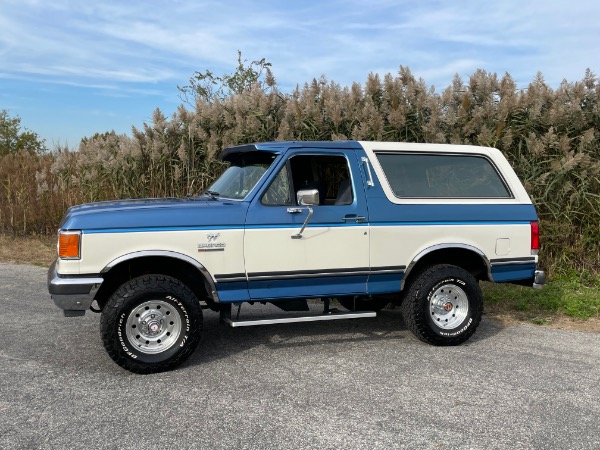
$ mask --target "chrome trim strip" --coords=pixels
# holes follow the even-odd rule
[[[215,279],[217,283],[234,282],[247,281],[247,278],[245,273],[235,273],[231,274],[215,274]]]
[[[367,185],[372,187],[375,186],[373,179],[369,162],[369,159],[366,157],[361,157],[361,161],[365,164],[368,176],[367,183]]]
[[[375,268],[371,268],[370,274],[373,275],[383,274],[390,273],[405,273],[406,267],[407,266],[397,266],[395,267],[387,267]]]
[[[362,312],[342,313],[314,316],[295,317],[274,319],[252,320],[233,320],[229,318],[224,319],[224,322],[233,327],[255,326],[259,325],[280,324],[286,323],[307,322],[337,320],[363,318],[376,317],[376,312]]]
[[[390,266],[392,267],[368,268],[343,269],[299,271],[259,273],[250,273],[246,278],[246,274],[218,274],[214,276],[217,283],[252,281],[280,280],[298,278],[312,278],[321,277],[379,275],[386,274],[403,274],[407,266]]]
[[[459,243],[449,243],[445,244],[437,244],[427,248],[418,253],[408,266],[401,281],[400,289],[404,290],[405,282],[413,268],[421,258],[432,252],[437,250],[457,248],[473,251],[482,257],[487,269],[487,273],[489,281],[494,281],[492,276],[490,260],[487,257],[483,251],[471,245]]]
[[[214,302],[219,303],[218,293],[213,278],[207,270],[201,263],[187,255],[180,253],[171,251],[159,250],[147,250],[143,251],[133,252],[121,256],[112,261],[102,269],[101,273],[105,273],[107,272],[117,265],[123,262],[144,257],[151,257],[155,256],[172,258],[180,260],[190,264],[200,271],[204,277],[205,281],[208,285],[209,290],[209,294]]]
[[[306,278],[334,277],[341,276],[366,276],[371,274],[371,271],[357,271],[353,272],[335,272],[313,273],[296,273],[282,274],[260,275],[248,275],[248,281],[256,281],[279,280],[287,279]]]
[[[247,280],[248,279],[244,276],[245,277],[238,277],[220,278],[216,277],[216,282],[219,283],[239,282],[246,282]]]
[[[335,277],[338,276],[367,276],[372,273],[369,267],[357,267],[355,268],[329,269],[315,270],[281,271],[283,272],[257,272],[248,274],[248,281],[255,281],[271,279],[275,280],[295,278]],[[387,267],[383,269],[393,269]]]
[[[521,265],[536,264],[536,263],[535,259],[532,259],[528,260],[513,260],[498,262],[491,261],[491,265],[494,267],[498,266],[517,265]]]

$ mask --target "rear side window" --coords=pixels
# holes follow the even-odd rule
[[[392,190],[397,197],[422,198],[510,198],[511,194],[495,167],[486,157],[478,155],[392,153],[378,152],[376,155],[381,165]]]

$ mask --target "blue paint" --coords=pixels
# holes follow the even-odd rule
[[[356,141],[275,141],[273,142],[267,142],[234,146],[226,148],[220,155],[222,159],[233,153],[240,152],[245,152],[261,150],[276,153],[283,153],[290,149],[302,149],[306,150],[321,149],[333,150],[331,149],[349,150],[353,149],[362,150],[362,146]]]
[[[218,226],[212,225],[210,226],[178,227],[149,227],[127,228],[114,228],[83,230],[84,234],[116,233],[129,233],[152,232],[169,232],[192,231],[214,230],[216,226],[220,230],[243,229],[243,225],[237,226]]]
[[[370,224],[374,226],[383,225],[399,225],[403,224],[416,225],[447,225],[460,224],[471,225],[516,223],[517,224],[527,224],[538,219],[533,204],[391,204],[387,198],[372,197],[368,196]]]
[[[367,226],[367,223],[344,222],[343,217],[347,215],[368,216],[367,206],[363,188],[363,179],[353,179],[354,202],[349,205],[321,205],[313,207],[314,214],[309,223],[308,227],[363,226]],[[307,208],[303,207],[301,213],[291,214],[287,212],[288,206],[265,206],[260,201],[261,191],[252,202],[246,221],[246,228],[259,228],[263,227],[270,228],[301,227],[307,215]],[[276,162],[272,167],[272,173],[265,177],[265,189],[270,184],[289,159],[297,154],[326,155],[338,155],[346,158],[350,167],[350,173],[354,175],[360,174],[357,158],[354,150],[348,150],[344,149],[351,141],[341,143],[344,147],[340,148],[340,143],[303,143],[297,149],[293,148],[288,151],[285,156]],[[289,145],[299,145],[294,142]]]
[[[233,282],[218,282],[215,286],[217,290],[220,301],[225,303],[242,301],[246,301],[250,300],[248,289],[248,283],[245,281],[237,281]]]
[[[520,264],[500,265],[492,266],[492,275],[494,282],[503,282],[528,279],[533,278],[536,268],[535,262],[530,264]]]
[[[386,222],[370,223],[369,225],[374,227],[385,226],[449,226],[447,225],[455,226],[457,225],[462,226],[475,225],[479,226],[492,225],[529,225],[530,221],[457,221],[452,221],[438,222],[434,221],[428,222],[413,222],[408,221],[404,222]]]
[[[400,273],[371,274],[368,279],[368,285],[367,290],[368,294],[379,294],[399,292],[402,279],[404,275],[404,272]]]
[[[337,276],[315,277],[304,278],[304,277],[282,279],[278,280],[254,281],[249,281],[249,289],[253,300],[258,299],[262,300],[269,299],[280,299],[304,297],[306,298],[328,296],[339,296],[365,294],[366,290],[366,276]]]
[[[59,228],[67,230],[81,229],[86,233],[117,232],[156,231],[177,231],[211,229],[243,228],[248,204],[244,202],[207,201],[187,199],[167,199],[159,201],[140,201],[104,202],[82,205],[69,209]]]
[[[236,225],[232,226],[218,225],[203,226],[183,227],[154,227],[120,228],[93,229],[83,230],[84,234],[115,233],[163,232],[192,231],[214,230],[216,226],[221,230],[248,229],[290,229],[290,232],[300,228],[302,224],[300,223],[295,226],[288,224],[258,225]],[[531,222],[526,221],[502,222],[468,222],[459,221],[455,222],[406,222],[360,223],[332,223],[308,224],[306,228],[330,228],[349,227],[390,226],[442,226],[495,225],[527,225]]]

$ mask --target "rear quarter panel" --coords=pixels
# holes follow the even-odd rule
[[[467,146],[361,142],[373,169],[375,186],[366,186],[369,209],[370,237],[370,266],[409,265],[432,249],[442,247],[469,246],[486,256],[494,281],[508,281],[533,276],[538,255],[532,255],[531,248],[530,221],[537,221],[537,215],[529,197],[511,166],[497,149]],[[512,198],[455,198],[400,198],[395,195],[375,154],[376,151],[450,153],[465,153],[483,155],[494,163],[512,194]]]

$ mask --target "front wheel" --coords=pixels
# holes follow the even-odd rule
[[[126,282],[112,295],[103,309],[101,321],[101,332],[103,343],[110,357],[119,365],[135,373],[154,373],[172,369],[188,358],[198,344],[202,325],[202,310],[196,297],[186,285],[174,278],[162,275],[145,275]]]
[[[418,274],[411,284],[401,305],[403,316],[407,326],[420,340],[430,344],[442,346],[458,345],[469,339],[475,331],[481,320],[483,309],[483,297],[477,280],[468,272],[460,267],[449,265],[435,265]]]

